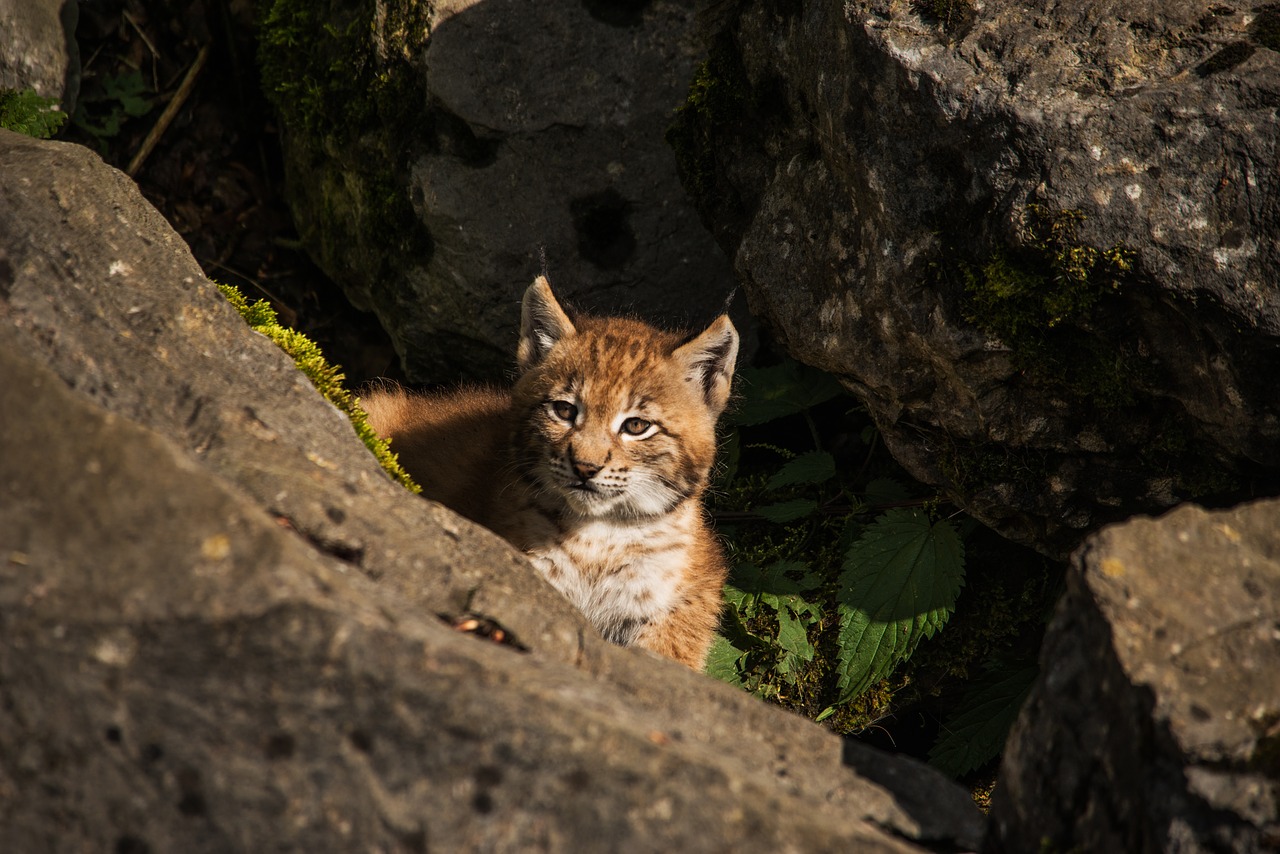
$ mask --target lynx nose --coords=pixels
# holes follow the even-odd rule
[[[602,466],[594,463],[576,460],[571,458],[570,462],[574,471],[583,482],[591,479],[601,470]]]

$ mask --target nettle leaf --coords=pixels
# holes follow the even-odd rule
[[[950,713],[943,724],[939,738],[929,753],[929,762],[943,772],[953,777],[959,777],[982,766],[999,755],[1003,749],[1009,732],[1040,671],[1034,662],[997,661],[989,665],[987,671],[967,687],[959,706]]]
[[[810,571],[808,564],[798,561],[776,561],[760,572],[758,582],[760,590],[782,595],[794,594],[813,589],[821,583]],[[792,579],[788,574],[802,574],[799,580]]]
[[[772,644],[770,640],[752,632],[746,625],[743,612],[735,608],[727,608],[722,615],[721,629],[728,641],[736,648],[741,651],[757,650],[770,648]],[[754,610],[754,602],[750,607]]]
[[[761,424],[804,411],[843,393],[843,387],[829,374],[788,359],[777,365],[765,368],[745,368],[737,372],[743,396],[741,405],[727,417],[728,422],[735,425],[748,426]]]
[[[815,649],[808,639],[807,624],[799,618],[791,608],[784,606],[778,609],[779,630],[778,637],[778,646],[806,662],[813,660]]]
[[[891,510],[866,529],[847,552],[838,595],[841,622],[838,638],[838,683],[842,699],[850,699],[885,677],[912,653],[922,638],[932,637],[948,620],[964,580],[963,545],[953,526],[944,520],[931,524],[925,513],[914,510]]]
[[[812,661],[815,651],[808,639],[808,628],[816,619],[817,609],[797,595],[779,595],[768,593],[762,595],[761,599],[776,611],[779,627],[777,643],[779,647],[805,661]]]
[[[748,606],[749,602],[753,597],[748,593],[731,584],[726,584],[723,590],[723,597],[728,604],[732,606],[734,610],[739,612]]]
[[[905,501],[912,497],[907,489],[898,481],[888,478],[878,478],[870,481],[863,492],[864,500],[869,504],[883,504],[898,501]]]
[[[761,589],[762,572],[755,564],[748,562],[738,562],[733,565],[730,576],[729,584],[743,592],[756,593]]]
[[[753,511],[771,522],[778,524],[785,524],[807,516],[814,512],[818,506],[818,502],[811,499],[800,498],[754,508]]]
[[[717,633],[713,639],[705,668],[705,672],[712,677],[739,687],[743,687],[743,683],[739,663],[746,654],[743,650],[734,647],[730,641]]]
[[[816,451],[803,454],[787,462],[769,481],[766,490],[775,490],[785,486],[799,484],[816,484],[824,482],[834,477],[836,473],[836,465],[834,457],[827,452]]]

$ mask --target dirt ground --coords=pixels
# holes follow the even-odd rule
[[[58,137],[94,148],[111,164],[132,174],[143,192],[187,242],[209,278],[238,286],[249,298],[269,298],[284,322],[317,341],[331,361],[342,365],[352,386],[376,376],[401,375],[392,344],[373,316],[353,309],[339,288],[312,263],[301,246],[285,200],[278,127],[259,86],[253,23],[256,0],[198,0],[192,1],[90,0],[81,3],[77,35],[82,67],[81,95],[75,113]],[[174,106],[167,127],[161,117]]]

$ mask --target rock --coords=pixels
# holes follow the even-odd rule
[[[1280,847],[1280,501],[1269,500],[1215,513],[1187,505],[1157,520],[1139,519],[1103,530],[1076,555],[1067,593],[1047,634],[1041,656],[1042,674],[1009,739],[993,804],[989,851],[1272,851]]]
[[[338,413],[313,391],[272,343],[250,331],[203,276],[180,240],[126,178],[83,148],[0,133],[0,482],[0,850],[600,850],[952,850],[977,846],[982,821],[964,791],[912,761],[853,748],[819,727],[667,661],[605,643],[517,554],[486,532],[390,483]],[[500,624],[520,645],[500,645],[451,628],[466,613]],[[875,767],[874,783],[855,768]]]
[[[0,33],[6,34],[0,41],[0,89],[33,90],[42,97],[59,99],[61,110],[69,114],[74,111],[80,83],[80,63],[75,31],[78,18],[78,4],[73,0],[0,0]]]
[[[721,5],[707,68],[683,113],[677,136],[684,179],[745,286],[752,308],[797,359],[836,373],[868,406],[893,454],[916,478],[945,487],[985,524],[1047,553],[1065,556],[1087,532],[1136,512],[1159,511],[1192,496],[1240,494],[1253,477],[1272,482],[1280,468],[1280,414],[1274,377],[1280,340],[1280,297],[1272,286],[1280,245],[1275,107],[1280,97],[1280,11],[1250,3],[1166,0],[1136,5],[1099,0],[1037,8],[1001,0],[972,4],[749,0]]]
[[[82,395],[113,412],[176,440],[213,472],[248,492],[263,510],[323,550],[441,614],[485,613],[489,600],[512,595],[514,608],[503,623],[524,642],[570,662],[582,655],[580,634],[585,624],[541,584],[511,570],[524,562],[502,540],[426,502],[398,502],[402,489],[385,478],[340,412],[323,401],[274,343],[248,331],[240,317],[208,282],[182,240],[141,196],[133,182],[81,146],[41,144],[7,132],[0,139],[0,319],[31,340],[20,349],[37,354]],[[453,531],[424,541],[418,530]]]
[[[693,4],[577,2],[527,4],[510,0],[451,0],[426,7],[392,3],[374,17],[371,3],[339,3],[324,19],[308,5],[278,0],[263,29],[265,80],[282,116],[291,207],[308,250],[357,305],[374,311],[391,335],[410,379],[502,378],[514,346],[520,294],[540,269],[543,250],[556,288],[581,308],[601,312],[635,311],[651,318],[695,326],[719,311],[732,287],[728,266],[685,197],[663,136],[673,111],[682,101],[698,55]],[[354,20],[339,36],[325,26]],[[363,78],[330,71],[355,67]]]

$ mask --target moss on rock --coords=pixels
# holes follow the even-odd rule
[[[409,195],[407,145],[420,135],[423,110],[406,107],[425,102],[424,83],[417,59],[429,36],[431,6],[409,0],[395,0],[346,8],[312,4],[301,0],[266,0],[259,30],[259,54],[264,90],[278,112],[287,134],[286,154],[297,177],[291,183],[295,217],[307,243],[327,272],[341,280],[338,270],[380,269],[381,263],[352,263],[352,255],[380,258],[393,248],[418,256],[429,256],[432,243],[414,212]]]
[[[1172,499],[1194,499],[1227,493],[1239,486],[1237,474],[1203,453],[1203,447],[1187,431],[1185,413],[1165,399],[1144,394],[1144,389],[1158,388],[1162,381],[1129,328],[1126,298],[1139,298],[1143,281],[1134,252],[1119,244],[1103,250],[1083,242],[1078,231],[1085,218],[1083,212],[1029,204],[1022,213],[1017,246],[996,249],[981,263],[952,262],[948,268],[961,274],[964,317],[1008,347],[1023,393],[1064,401],[1074,423],[1097,426],[1100,435],[1110,434],[1112,420],[1131,426],[1106,440],[1116,454],[1132,453],[1142,465],[1128,474],[1134,495],[1150,494],[1152,510]],[[1000,484],[1010,494],[1032,501],[1067,455],[1035,447],[1008,448],[968,443],[962,448],[954,443],[942,457],[942,472],[960,495],[970,496]],[[1113,417],[1123,411],[1135,417]],[[1167,491],[1154,485],[1167,482]]]
[[[722,33],[709,47],[707,58],[696,70],[685,102],[676,111],[664,138],[673,151],[680,181],[706,223],[737,220],[744,215],[747,205],[725,175],[731,161],[740,167],[742,160],[757,157],[756,147],[766,144],[772,122],[787,111],[781,95],[765,86],[754,86],[736,48],[726,33]],[[730,153],[717,140],[736,138],[750,150]],[[750,128],[749,133],[736,133],[733,128]]]
[[[698,66],[685,103],[677,109],[673,123],[666,133],[666,139],[676,156],[681,179],[687,191],[701,204],[712,192],[717,182],[712,136],[716,127],[739,116],[747,95],[747,85],[740,65],[731,60],[732,54],[722,48],[712,50],[708,58]]]
[[[394,123],[405,121],[404,99],[422,90],[413,59],[429,38],[429,4],[398,0],[343,9],[296,0],[270,0],[265,6],[259,33],[260,57],[264,88],[287,125],[310,135],[354,140],[371,121]]]
[[[316,344],[304,335],[279,323],[277,315],[265,299],[250,303],[236,287],[219,283],[218,288],[252,328],[269,338],[293,359],[298,368],[312,383],[319,392],[349,418],[356,433],[391,477],[413,493],[421,493],[421,488],[399,465],[397,455],[390,450],[389,441],[378,436],[370,425],[357,399],[343,385],[344,375],[339,367],[329,364]]]
[[[39,95],[32,89],[19,90],[0,88],[0,127],[37,138],[49,138],[58,132],[67,119],[67,114],[58,108],[58,101],[54,98],[46,98]]]

